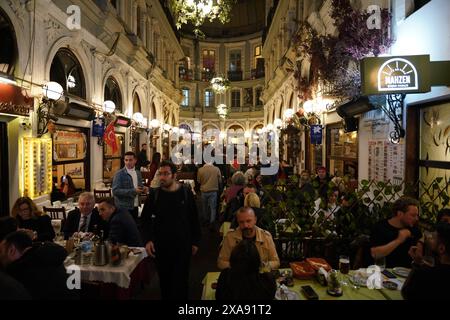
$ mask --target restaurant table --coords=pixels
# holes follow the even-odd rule
[[[320,300],[402,300],[401,292],[399,290],[379,289],[375,289],[371,290],[366,287],[360,287],[356,289],[352,286],[342,286],[343,290],[343,295],[339,297],[330,296],[327,292],[327,287],[320,284],[314,279],[304,280],[294,279],[294,287],[288,287],[288,289],[297,293],[300,300],[307,300],[306,298],[300,290],[303,285],[310,285],[318,295]],[[202,300],[215,300],[215,294],[216,290],[211,287],[212,284],[217,282],[220,272],[209,272],[202,281],[203,285]],[[398,281],[402,282],[406,279],[401,278],[397,278]],[[287,270],[291,270],[289,269],[280,269],[280,271]]]
[[[133,292],[137,290],[139,286],[150,282],[150,267],[145,248],[139,248],[142,253],[135,255],[130,252],[129,257],[122,260],[122,263],[118,266],[107,265],[103,266],[87,265],[79,265],[81,273],[82,289],[82,296],[88,298],[105,299],[130,299],[133,294]],[[73,260],[67,259],[65,264],[66,268],[73,263]]]

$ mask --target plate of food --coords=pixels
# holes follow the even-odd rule
[[[308,263],[304,261],[300,262],[294,262],[290,263],[290,268],[292,269],[293,275],[295,278],[300,279],[309,279],[315,276],[316,270]]]
[[[325,269],[328,272],[332,269],[330,265],[327,262],[327,261],[321,258],[308,258],[307,257],[306,262],[310,264],[313,269],[317,271],[318,270],[321,268]]]
[[[356,271],[350,276],[349,277],[350,281],[356,286],[365,287],[367,286],[367,281],[370,275],[370,274],[367,273],[366,269],[363,268]]]
[[[397,267],[393,268],[393,273],[401,277],[407,278],[411,270],[412,269],[401,267]]]
[[[299,294],[291,290],[282,288],[280,288],[282,287],[278,288],[275,295],[275,299],[278,300],[300,300]]]

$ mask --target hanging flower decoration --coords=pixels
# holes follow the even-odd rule
[[[217,18],[222,24],[228,23],[230,20],[230,14],[232,6],[237,0],[170,0],[169,4],[174,18],[177,29],[180,29],[183,24],[192,23],[195,35],[199,37],[204,37],[204,33],[199,28],[207,20],[211,22]]]
[[[227,118],[229,111],[229,107],[224,104],[220,104],[216,107],[216,111],[220,118],[225,119]]]
[[[228,79],[221,77],[214,77],[216,78],[212,78],[211,83],[210,81],[213,91],[217,94],[222,94],[226,92],[229,88],[230,86],[230,82]]]

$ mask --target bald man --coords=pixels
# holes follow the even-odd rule
[[[257,218],[252,208],[248,207],[241,207],[236,214],[236,219],[239,227],[235,230],[228,232],[223,242],[223,245],[219,254],[218,261],[218,267],[222,270],[230,267],[230,256],[233,249],[243,238],[254,241],[261,258],[262,264],[269,264],[271,269],[278,269],[280,265],[280,261],[276,249],[274,242],[270,233],[256,226]]]

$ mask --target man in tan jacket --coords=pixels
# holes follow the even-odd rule
[[[280,265],[280,261],[271,234],[267,231],[256,226],[256,216],[253,210],[247,206],[239,209],[236,215],[237,222],[239,226],[236,230],[228,232],[223,242],[223,245],[219,254],[218,261],[218,268],[222,270],[230,267],[230,256],[233,249],[243,238],[254,240],[256,246],[261,258],[261,262],[267,267],[271,269],[278,269]]]
[[[215,166],[210,162],[206,162],[203,167],[198,170],[197,176],[197,180],[200,184],[201,196],[202,200],[203,218],[210,224],[211,228],[216,219],[218,192],[220,187],[221,179],[221,173],[219,168]]]

